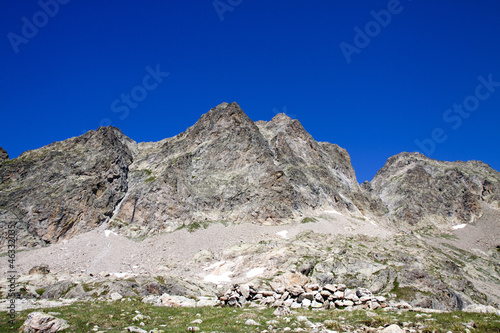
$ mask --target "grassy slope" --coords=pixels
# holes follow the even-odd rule
[[[296,317],[300,315],[306,316],[312,323],[323,323],[326,328],[341,331],[350,331],[363,325],[371,327],[378,327],[394,323],[403,326],[404,322],[409,323],[409,328],[414,328],[423,332],[465,332],[465,324],[474,321],[477,327],[474,331],[479,332],[500,332],[500,317],[489,314],[475,314],[460,312],[433,314],[420,314],[416,312],[408,312],[394,313],[379,311],[356,311],[352,312],[333,310],[326,311],[298,310],[286,318],[273,316],[274,309],[255,309],[245,308],[241,309],[225,308],[174,308],[156,307],[137,301],[126,301],[110,303],[76,303],[70,306],[43,310],[47,312],[59,312],[58,318],[66,319],[71,326],[66,332],[90,332],[97,325],[101,331],[112,332],[122,332],[126,326],[136,326],[146,330],[158,329],[167,332],[187,332],[189,326],[198,326],[202,331],[235,332],[259,332],[263,330],[275,331],[282,331],[286,327],[293,329],[297,327],[307,328],[306,323],[297,321]],[[21,326],[28,313],[39,310],[28,310],[19,313],[14,328],[7,323],[7,316],[5,312],[0,313],[0,332],[14,332]],[[143,319],[145,326],[139,326],[139,321],[134,322],[133,318],[137,315],[136,311],[151,318]],[[262,326],[245,326],[246,319],[253,319]],[[203,319],[202,324],[190,324],[194,319]],[[271,325],[265,323],[270,320],[275,320],[279,322]]]

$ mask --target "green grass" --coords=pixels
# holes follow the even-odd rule
[[[440,235],[440,237],[448,240],[456,240],[460,239],[456,236],[452,234],[450,234],[444,233]]]
[[[154,181],[156,178],[155,176],[152,176],[148,177],[145,181],[146,183]]]
[[[47,289],[43,288],[38,288],[40,289],[36,289],[35,291],[38,295],[42,295],[45,291]]]
[[[397,279],[397,277],[393,283],[393,288],[390,292],[396,294],[397,299],[406,300],[410,301],[411,300],[415,297],[416,291],[414,288],[410,287],[401,287]]]
[[[199,221],[193,222],[189,224],[184,224],[176,229],[176,230],[180,230],[185,229],[189,232],[191,233],[203,228],[203,229],[207,229],[210,225],[212,225],[216,223],[220,223],[224,225],[224,226],[228,226],[229,223],[226,221],[221,221],[215,222],[217,221],[204,220],[206,221]]]
[[[302,219],[301,222],[303,224],[314,222],[314,223],[319,221],[315,218],[310,217],[306,217]]]
[[[411,311],[399,313],[379,310],[373,311],[353,311],[325,310],[317,311],[302,309],[297,310],[285,318],[273,316],[273,308],[260,309],[250,308],[176,308],[156,307],[134,300],[121,302],[99,302],[77,303],[64,307],[45,309],[44,312],[56,312],[60,313],[57,317],[68,321],[70,328],[64,332],[90,332],[97,326],[99,330],[109,332],[123,332],[125,327],[132,326],[140,327],[147,331],[155,329],[165,332],[187,332],[189,326],[197,326],[201,331],[210,332],[214,331],[223,332],[260,332],[264,330],[282,332],[285,327],[289,327],[293,330],[298,327],[304,328],[306,332],[311,330],[306,323],[297,321],[297,315],[305,316],[313,323],[321,323],[325,328],[342,332],[353,331],[362,327],[378,328],[382,326],[395,323],[402,327],[403,322],[407,323],[408,327],[425,332],[465,332],[466,324],[474,321],[478,328],[470,331],[481,332],[500,332],[500,317],[492,314],[478,314],[459,312],[424,314]],[[0,312],[0,332],[16,332],[31,311],[41,311],[32,309],[17,313],[14,326],[9,325],[6,312]],[[133,318],[137,315],[136,310],[146,317],[142,321],[145,326],[140,326],[138,321],[134,322]],[[245,320],[253,319],[262,326],[245,326]],[[202,319],[202,324],[190,324],[194,319]],[[277,322],[267,324],[271,319]]]

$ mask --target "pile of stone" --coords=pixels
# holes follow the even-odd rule
[[[270,288],[272,290],[261,290],[252,285],[246,284],[234,285],[225,292],[218,296],[220,306],[225,306],[240,307],[248,305],[253,306],[288,307],[291,309],[302,308],[322,308],[326,309],[345,308],[350,307],[354,309],[375,309],[388,307],[389,305],[384,296],[374,296],[368,289],[362,288],[350,289],[342,284],[335,285],[327,284],[321,287],[320,284],[292,285]]]

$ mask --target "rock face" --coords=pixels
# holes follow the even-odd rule
[[[30,246],[54,242],[58,240],[96,227],[108,219],[119,201],[123,198],[127,190],[128,167],[132,161],[132,148],[135,144],[115,128],[108,127],[89,132],[81,136],[52,144],[36,150],[25,152],[19,157],[7,163],[0,164],[0,207],[5,208],[19,219],[17,226],[20,246]],[[2,238],[2,247],[7,239]]]
[[[7,161],[9,160],[9,156],[6,150],[1,147],[0,148],[0,163],[5,162],[3,161]]]
[[[376,201],[364,195],[357,182],[347,152],[338,146],[328,143],[318,143],[308,134],[297,120],[293,120],[281,113],[268,122],[253,122],[236,103],[223,103],[202,116],[196,124],[177,136],[155,143],[139,144],[139,152],[130,166],[129,191],[113,218],[112,223],[127,230],[137,230],[133,235],[162,230],[171,231],[185,224],[208,221],[250,222],[264,224],[275,224],[286,223],[299,218],[309,210],[330,209],[356,212],[367,210],[370,205],[376,206]]]
[[[396,227],[418,229],[429,225],[447,228],[458,224],[472,222],[483,214],[479,203],[485,202],[500,208],[500,174],[482,162],[438,162],[417,154],[404,153],[391,157],[371,182],[359,186],[347,152],[335,144],[315,141],[298,122],[281,113],[269,121],[252,121],[236,103],[223,103],[202,116],[196,124],[177,136],[153,143],[135,143],[114,127],[103,128],[23,154],[16,159],[0,165],[0,215],[11,220],[18,218],[19,246],[32,246],[54,242],[97,227],[105,222],[123,234],[136,237],[164,231],[169,232],[190,224],[226,221],[237,223],[246,222],[273,225],[300,221],[307,216],[317,216],[328,210],[380,221],[389,218]],[[4,237],[0,246],[6,246]]]
[[[388,159],[385,165],[376,175],[371,183],[364,183],[363,187],[379,198],[388,206],[389,216],[396,225],[402,228],[418,229],[430,226],[438,229],[476,221],[483,213],[480,204],[484,202],[498,208],[500,207],[500,173],[490,167],[486,164],[478,161],[458,162],[445,162],[432,160],[418,153],[402,153]]]

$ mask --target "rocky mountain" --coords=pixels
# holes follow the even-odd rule
[[[293,120],[281,113],[268,122],[253,122],[236,103],[223,103],[202,116],[196,124],[177,136],[154,143],[135,143],[115,128],[101,128],[81,136],[24,153],[18,158],[3,163],[0,168],[0,206],[16,211],[21,218],[23,245],[54,242],[91,229],[106,221],[124,233],[134,237],[164,231],[170,232],[184,225],[206,221],[250,222],[260,224],[282,224],[301,220],[317,211],[333,210],[361,215],[382,216],[383,204],[379,199],[367,195],[358,184],[347,152],[334,144],[316,141],[307,133],[298,120]]]
[[[448,162],[432,160],[419,153],[402,153],[390,158],[370,183],[363,184],[364,188],[377,198],[381,199],[387,207],[389,212],[388,217],[400,228],[409,228],[413,230],[423,228],[445,230],[457,225],[476,222],[483,214],[481,203],[489,204],[496,208],[500,208],[500,173],[481,161],[455,162]]]
[[[0,207],[17,216],[20,220],[18,224],[18,246],[32,246],[56,242],[60,239],[93,229],[110,218],[114,209],[124,196],[128,188],[128,167],[132,161],[132,154],[128,146],[131,141],[115,128],[100,128],[76,138],[54,143],[39,149],[23,153],[16,159],[5,161],[0,165]],[[6,239],[2,237],[2,246],[6,245]]]
[[[310,211],[332,209],[360,214],[371,213],[370,206],[377,207],[377,201],[365,195],[358,184],[347,151],[333,144],[316,142],[297,120],[293,120],[283,114],[278,115],[268,122],[253,122],[236,103],[224,103],[209,111],[196,124],[177,136],[156,143],[138,144],[138,152],[129,168],[129,189],[112,220],[113,224],[126,230],[136,230],[131,235],[174,230],[185,224],[213,221],[248,222],[262,224],[281,224],[303,219]]]
[[[18,220],[18,249],[35,248],[18,256],[20,271],[26,273],[36,264],[45,263],[55,270],[52,282],[71,278],[76,289],[69,294],[81,297],[104,297],[110,290],[99,288],[108,272],[128,277],[127,288],[116,292],[133,295],[137,292],[129,276],[161,276],[160,280],[179,279],[207,294],[217,286],[250,282],[257,288],[271,288],[265,284],[287,272],[296,272],[321,285],[341,283],[350,288],[362,287],[391,299],[404,299],[413,305],[441,309],[461,309],[473,303],[500,304],[500,173],[479,161],[459,162],[435,161],[417,153],[402,153],[390,158],[372,181],[359,185],[347,151],[335,144],[315,141],[299,122],[281,113],[269,121],[252,121],[236,103],[224,103],[212,109],[184,132],[158,142],[135,143],[116,128],[108,127],[28,152],[12,160],[4,157],[0,165],[0,226],[6,235],[7,222]],[[28,278],[26,288],[40,288],[45,283]],[[0,247],[6,251],[6,237],[0,239]],[[88,280],[85,289],[77,283]],[[96,292],[88,289],[95,284]]]

